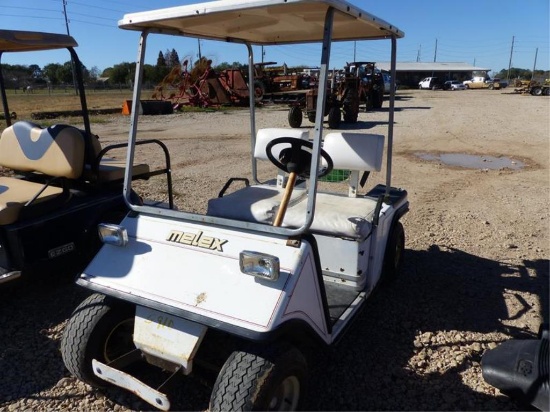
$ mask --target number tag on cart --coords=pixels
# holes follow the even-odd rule
[[[184,369],[184,374],[190,373],[192,360],[207,329],[206,327],[197,323],[169,314],[148,308],[139,306],[136,309],[136,314],[134,330],[134,344],[141,350],[146,353],[178,365],[182,365]]]

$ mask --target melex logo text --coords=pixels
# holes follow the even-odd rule
[[[207,236],[204,236],[202,230],[197,233],[189,233],[173,230],[169,234],[167,241],[172,242],[179,243],[187,245],[216,251],[223,252],[222,246],[229,241]]]

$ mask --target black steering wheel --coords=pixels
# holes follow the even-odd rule
[[[304,148],[313,149],[313,143],[307,140],[290,137],[282,137],[271,140],[266,146],[266,154],[270,161],[278,168],[288,173],[296,173],[299,177],[309,178],[312,156],[310,151],[304,150]],[[321,148],[321,156],[325,161],[327,166],[318,171],[318,177],[323,177],[332,171],[333,167],[333,161],[326,151]],[[287,147],[281,150],[277,160],[272,153],[273,147],[281,144],[290,144],[292,147]]]

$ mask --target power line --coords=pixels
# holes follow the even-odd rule
[[[98,6],[90,5],[83,3],[82,3],[75,1],[71,1],[72,5],[73,4],[79,5],[83,7],[92,8],[110,11],[120,13],[126,13],[127,11],[120,10],[109,8]]]
[[[2,17],[19,17],[35,19],[39,19],[58,20],[63,20],[63,18],[61,17],[54,17],[38,16],[22,15],[6,14],[2,14]]]

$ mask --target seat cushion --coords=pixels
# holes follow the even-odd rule
[[[255,185],[246,187],[237,191],[219,198],[210,199],[208,203],[207,215],[250,222],[267,223],[271,223],[275,213],[281,202],[285,190],[269,185]],[[290,202],[291,205],[305,198],[306,193],[305,189],[295,188],[293,191]]]
[[[105,158],[100,161],[97,177],[98,182],[111,182],[124,179],[126,164],[125,160],[120,160],[108,158]],[[133,178],[149,173],[150,170],[148,164],[135,164],[132,169],[132,174]],[[93,180],[93,174],[90,167],[86,166],[84,178],[88,180]]]
[[[376,200],[364,197],[349,197],[337,194],[318,193],[314,220],[310,229],[312,232],[353,239],[363,239],[369,234],[374,210],[376,206]],[[284,191],[273,186],[263,185],[250,186],[220,198],[212,199],[208,202],[207,215],[250,222],[271,224],[280,205]],[[306,189],[294,188],[283,222],[281,226],[296,228],[301,227],[305,221],[307,202]]]
[[[18,220],[21,210],[25,204],[29,201],[43,188],[42,184],[36,183],[14,178],[6,177],[0,177],[0,225],[12,224]],[[58,196],[64,191],[61,188],[48,186],[41,194],[35,202],[40,203]]]
[[[324,193],[317,193],[314,219],[310,228],[312,232],[353,239],[364,239],[369,233],[372,226],[371,222],[376,205],[376,200],[364,197],[349,197],[344,195]],[[286,212],[282,225],[285,227],[301,227],[305,222],[307,203],[307,199],[304,199],[299,202],[289,207]]]

